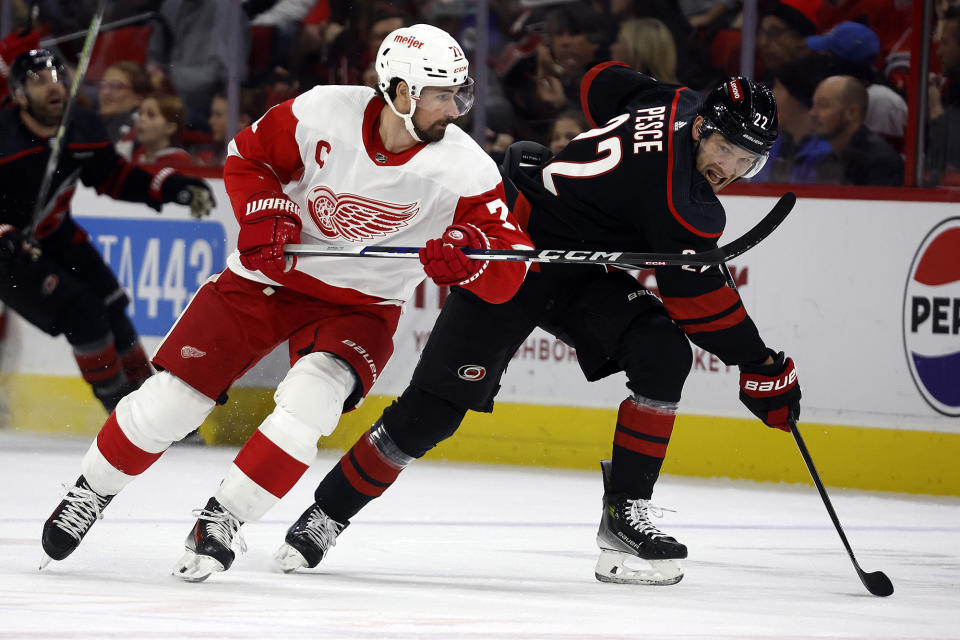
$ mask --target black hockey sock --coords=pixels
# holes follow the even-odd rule
[[[115,406],[125,392],[126,377],[121,367],[112,336],[108,334],[96,342],[73,346],[74,356],[84,380],[91,385],[94,394],[101,402],[109,413]]]
[[[315,492],[315,501],[331,519],[341,523],[347,522],[369,502],[383,493],[396,480],[400,473],[414,458],[402,452],[387,433],[380,420],[359,439],[320,483]]]
[[[634,396],[623,401],[620,406],[613,446],[612,461],[611,492],[626,492],[632,498],[650,499],[664,459],[675,419],[674,409],[666,406],[660,407],[638,402]]]
[[[145,351],[141,343],[138,341],[132,346],[118,355],[121,367],[126,377],[130,390],[139,387],[153,372]]]

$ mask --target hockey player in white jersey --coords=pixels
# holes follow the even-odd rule
[[[317,439],[334,431],[342,411],[351,409],[368,393],[393,351],[392,339],[403,304],[427,274],[440,285],[457,285],[492,303],[507,301],[517,290],[525,275],[525,264],[468,260],[460,248],[532,248],[506,206],[501,179],[494,162],[453,121],[467,112],[474,101],[467,60],[457,42],[442,30],[423,24],[395,30],[383,41],[376,60],[380,88],[322,85],[275,107],[231,141],[224,169],[225,186],[240,226],[238,248],[228,257],[227,268],[202,286],[157,351],[153,363],[161,372],[119,403],[82,460],[82,475],[43,526],[44,564],[65,558],[75,549],[115,494],[158,459],[169,445],[197,428],[217,403],[223,403],[231,384],[278,344],[288,340],[291,368],[275,392],[276,406],[238,454],[213,496],[200,510],[174,575],[193,582],[231,567],[241,524],[261,518],[301,477],[315,457]],[[420,264],[341,258],[284,258],[285,243],[423,246]]]

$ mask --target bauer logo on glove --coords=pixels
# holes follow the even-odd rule
[[[746,364],[740,366],[740,400],[748,409],[768,426],[790,432],[790,422],[799,420],[801,392],[798,382],[798,377],[793,361],[782,352],[767,351],[771,362],[767,364]]]
[[[744,382],[743,389],[748,392],[756,392],[756,394],[771,393],[778,393],[796,382],[797,378],[797,373],[795,369],[790,369],[789,373],[776,379],[762,381],[754,379],[749,379]]]

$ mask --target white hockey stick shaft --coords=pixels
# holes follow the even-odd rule
[[[30,228],[25,236],[32,239],[37,226],[41,221],[46,208],[46,201],[52,185],[53,177],[61,155],[63,143],[73,105],[89,64],[108,0],[99,0],[96,10],[88,28],[86,38],[83,45],[60,124],[55,135],[50,144],[51,148],[37,198],[35,203]]]
[[[742,254],[770,235],[791,211],[796,201],[795,193],[789,192],[782,196],[768,214],[756,225],[740,237],[721,247],[698,253],[681,254],[653,253],[583,249],[498,250],[492,249],[466,249],[462,252],[471,259],[534,262],[547,262],[559,264],[587,264],[610,265],[632,268],[683,265],[709,265],[720,264]],[[300,244],[287,244],[284,249],[285,254],[320,257],[417,258],[420,249],[416,247],[378,246],[335,246]]]

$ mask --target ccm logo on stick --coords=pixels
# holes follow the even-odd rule
[[[606,252],[575,250],[568,251],[558,250],[542,250],[537,255],[540,259],[548,260],[562,258],[570,260],[575,260],[592,261],[603,260],[616,261],[622,254],[622,252]]]
[[[783,390],[795,383],[797,379],[797,373],[795,369],[792,369],[789,374],[777,379],[760,382],[753,380],[749,380],[744,383],[744,390],[749,391],[753,391],[761,393]]]

